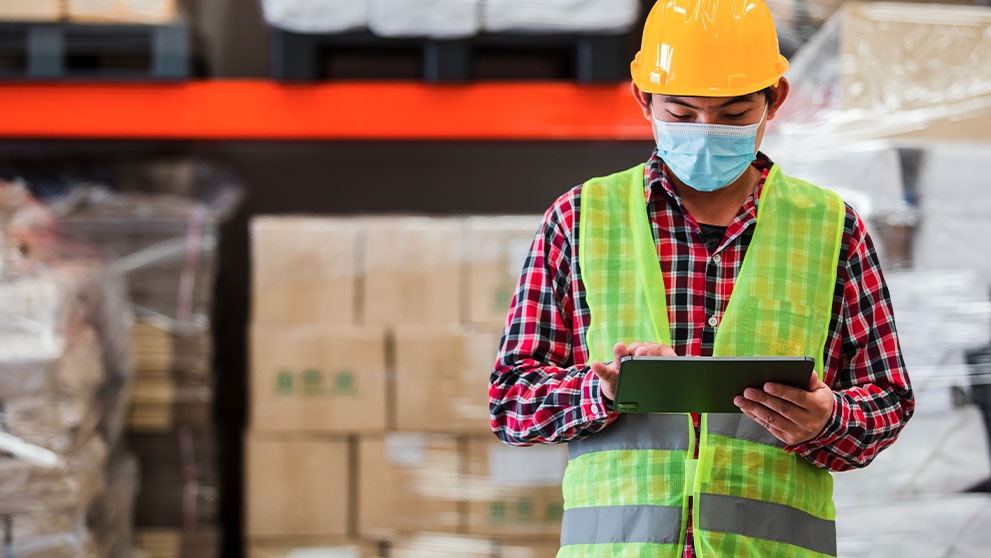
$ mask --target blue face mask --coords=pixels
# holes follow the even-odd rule
[[[729,185],[743,174],[755,158],[757,133],[762,121],[752,125],[740,126],[661,121],[652,115],[652,126],[659,155],[674,174],[689,187],[702,192],[711,192]]]

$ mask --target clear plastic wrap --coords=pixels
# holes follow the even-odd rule
[[[203,527],[215,526],[218,522],[218,506],[219,474],[217,468],[217,454],[216,433],[211,429],[195,429],[188,427],[179,427],[176,431],[154,432],[131,432],[128,437],[129,448],[141,459],[141,485],[138,492],[138,506],[135,513],[136,524],[142,527],[163,528],[181,528],[191,532]]]
[[[83,187],[74,190],[56,202],[60,225],[69,233],[83,239],[113,257],[112,267],[128,278],[131,299],[137,316],[146,322],[161,323],[171,332],[201,334],[208,323],[213,284],[218,221],[216,213],[205,204],[189,198],[171,194],[114,193],[98,187]]]
[[[99,549],[85,523],[87,511],[104,495],[108,485],[107,458],[119,439],[121,407],[128,402],[131,364],[125,340],[129,338],[132,319],[120,278],[92,248],[60,235],[53,213],[33,199],[22,185],[0,182],[0,299],[0,416],[0,512],[5,518],[2,528],[6,554],[15,558],[99,557]],[[130,525],[118,525],[122,535],[129,531]]]
[[[763,148],[769,153],[785,152],[812,157],[825,150],[834,150],[854,143],[879,139],[991,141],[991,37],[986,31],[991,25],[991,9],[979,7],[884,3],[851,3],[844,5],[792,59],[787,76],[791,86],[789,99],[769,124]]]
[[[124,430],[143,471],[133,522],[151,536],[138,537],[137,544],[166,545],[177,540],[177,552],[201,546],[206,538],[214,541],[198,555],[214,556],[218,550],[218,461],[214,411],[215,387],[211,323],[219,227],[234,211],[241,198],[241,186],[225,168],[195,159],[133,159],[124,162],[72,164],[57,168],[20,161],[10,171],[25,178],[34,190],[45,193],[51,208],[18,220],[43,223],[95,256],[107,276],[124,280],[102,281],[104,298],[127,299],[136,320],[133,329],[112,334],[102,324],[110,310],[97,303],[93,328],[100,339],[106,378],[93,391],[92,398],[98,402],[98,429],[112,450]],[[101,551],[114,553],[129,545],[108,522],[94,532]],[[98,500],[121,508],[119,495]],[[126,480],[130,469],[112,465]],[[44,424],[33,420],[34,431]]]
[[[991,487],[991,369],[991,270],[983,243],[991,234],[991,199],[987,179],[991,170],[991,8],[908,4],[847,4],[838,11],[791,61],[789,98],[770,125],[763,148],[787,173],[836,190],[864,218],[883,265],[905,363],[916,398],[916,410],[895,444],[881,452],[868,468],[834,475],[840,555],[887,556],[978,555],[988,543],[986,530],[970,528],[987,519],[991,504],[987,494]]]
[[[97,500],[89,511],[87,521],[95,543],[100,550],[100,555],[104,558],[131,558],[132,532],[135,499],[139,480],[138,464],[133,455],[119,449],[111,458],[107,468],[107,476],[110,481],[108,488]]]
[[[130,410],[127,415],[128,441],[140,462],[142,477],[134,519],[141,529],[159,529],[176,534],[180,543],[205,529],[213,533],[218,524],[219,484],[216,431],[213,427],[214,385],[210,316],[212,308],[219,223],[231,213],[238,196],[208,191],[193,199],[203,181],[186,174],[201,172],[200,166],[175,163],[144,170],[135,168],[123,174],[121,187],[137,186],[155,179],[171,185],[172,193],[113,192],[95,187],[76,188],[57,201],[61,225],[72,234],[85,239],[113,258],[111,266],[128,278],[130,300],[138,318],[129,341],[134,354],[135,370]],[[139,547],[150,539],[143,537],[138,540]]]

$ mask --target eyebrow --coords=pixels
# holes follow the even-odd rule
[[[733,97],[720,104],[717,108],[723,108],[741,102],[748,102],[752,101],[755,94],[751,92],[750,94]],[[664,96],[663,102],[676,104],[697,110],[701,108],[684,101],[684,97],[670,96]]]

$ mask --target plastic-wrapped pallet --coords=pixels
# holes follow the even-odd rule
[[[441,39],[462,38],[476,35],[481,29],[481,0],[370,0],[369,25],[370,30],[377,35],[385,37],[425,37]]]
[[[769,153],[787,152],[799,156],[815,156],[822,151],[883,138],[916,141],[941,140],[991,142],[991,27],[991,8],[958,6],[882,3],[849,3],[836,13],[792,60],[787,77],[792,87],[787,101],[769,123],[763,147]]]
[[[72,187],[54,201],[62,228],[92,244],[111,258],[111,267],[127,277],[131,304],[137,317],[133,333],[124,340],[134,352],[134,385],[127,425],[129,445],[138,457],[143,482],[137,490],[136,522],[138,547],[152,555],[195,547],[198,556],[213,557],[218,553],[218,510],[220,477],[214,411],[214,383],[211,315],[217,251],[218,228],[239,200],[238,189],[222,169],[202,162],[184,159],[146,161],[114,170],[116,192],[93,186]]]
[[[128,400],[130,373],[129,353],[120,350],[119,340],[129,338],[130,317],[118,276],[87,246],[60,236],[51,212],[32,200],[22,186],[0,183],[0,302],[0,429],[0,514],[5,518],[0,530],[6,555],[12,558],[109,557],[109,548],[100,544],[87,517],[97,502],[105,500],[113,471],[107,468],[108,457],[118,443],[120,401]],[[128,521],[115,524],[113,538],[126,538],[131,529]],[[130,507],[125,500],[118,509]]]
[[[367,28],[369,21],[369,0],[262,0],[263,15],[267,23],[276,28],[301,33],[337,33]]]
[[[556,33],[623,33],[630,29],[637,23],[640,10],[640,2],[636,0],[484,0],[483,23],[485,31],[493,32]]]

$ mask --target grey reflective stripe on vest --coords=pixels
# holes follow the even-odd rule
[[[679,414],[647,414],[641,415],[623,414],[601,431],[585,439],[569,442],[569,460],[588,453],[617,450],[678,450],[685,451],[689,450],[691,421],[687,415]]]
[[[781,448],[785,448],[786,444],[777,438],[754,420],[741,413],[737,414],[720,414],[709,414],[707,418],[707,431],[711,434],[716,434],[728,437]]]
[[[710,494],[702,493],[699,500],[700,517],[698,526],[704,530],[743,535],[749,537],[789,544],[831,556],[836,556],[837,548],[835,522],[817,517],[789,506],[732,496]]]
[[[612,506],[573,508],[564,511],[561,536],[561,546],[589,544],[635,543],[670,544],[679,544],[682,508],[673,506],[632,505],[630,506]]]

